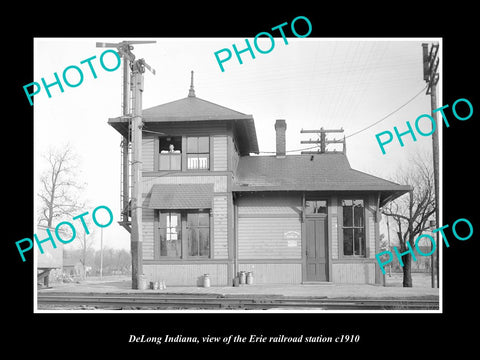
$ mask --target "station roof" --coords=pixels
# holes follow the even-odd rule
[[[260,191],[343,191],[347,192],[356,191],[364,191],[380,193],[381,206],[394,199],[408,192],[411,188],[407,185],[401,185],[351,168],[348,160],[345,154],[339,153],[327,153],[311,155],[288,155],[282,158],[274,156],[245,156],[240,158],[237,169],[235,181],[232,190],[237,192]]]
[[[142,118],[146,128],[155,123],[155,129],[159,129],[158,124],[169,122],[171,123],[184,122],[215,121],[232,122],[236,133],[238,137],[239,150],[242,156],[251,153],[259,154],[259,150],[254,119],[252,115],[245,114],[197,97],[196,98],[192,83],[188,96],[184,98],[142,110]],[[128,133],[128,118],[124,117],[117,117],[108,119],[108,123],[124,136]]]

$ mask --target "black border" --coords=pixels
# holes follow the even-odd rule
[[[292,4],[263,5],[266,9],[241,3],[224,3],[216,7],[205,3],[190,5],[185,3],[179,12],[163,4],[118,4],[119,12],[110,9],[103,13],[86,5],[84,14],[75,9],[56,16],[47,7],[38,12],[31,8],[20,11],[21,21],[17,25],[1,24],[7,35],[17,30],[13,40],[4,41],[3,72],[8,80],[5,89],[7,115],[4,119],[4,180],[6,222],[2,253],[7,262],[4,272],[4,297],[7,301],[5,319],[11,312],[13,329],[8,329],[6,344],[16,350],[23,344],[40,352],[45,348],[50,355],[62,355],[64,345],[72,349],[86,347],[88,354],[124,354],[129,350],[139,355],[152,352],[157,355],[170,348],[180,352],[177,344],[164,346],[127,343],[130,334],[144,334],[148,336],[179,334],[196,336],[240,334],[246,336],[253,334],[272,336],[280,334],[292,336],[359,334],[362,340],[355,344],[303,344],[309,349],[355,350],[365,349],[371,357],[397,353],[416,355],[420,353],[431,354],[455,344],[466,350],[474,345],[475,325],[466,327],[475,313],[476,257],[478,252],[479,214],[472,208],[478,195],[474,187],[477,183],[476,133],[479,110],[478,92],[473,92],[478,76],[475,53],[476,9],[473,3],[469,5],[460,3],[423,7],[418,4],[384,3],[380,8],[375,5],[342,3],[338,9],[327,8],[321,3],[312,2],[302,9],[294,9]],[[253,37],[258,33],[300,15],[308,17],[314,27],[310,37],[443,37],[443,104],[451,104],[459,98],[468,98],[474,106],[474,116],[466,122],[451,121],[451,127],[443,131],[443,222],[450,225],[459,218],[469,218],[475,230],[473,237],[466,242],[450,241],[450,248],[444,248],[444,314],[168,314],[33,314],[32,275],[33,257],[28,255],[25,263],[21,262],[14,241],[32,236],[33,192],[33,109],[24,98],[23,85],[33,81],[33,37],[77,37],[92,36],[117,37],[150,36],[175,37],[180,36]],[[208,348],[218,354],[223,351],[244,349],[253,350],[263,348],[265,344],[238,344],[225,345],[196,345],[181,344],[181,351]],[[286,344],[268,345],[281,351]],[[197,356],[213,356],[209,354],[197,352]]]

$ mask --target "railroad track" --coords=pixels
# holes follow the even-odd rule
[[[370,299],[366,298],[360,299],[296,297],[272,296],[238,296],[204,295],[184,294],[180,295],[172,294],[138,294],[134,295],[128,294],[39,294],[37,298],[38,304],[38,309],[64,308],[71,309],[129,309],[214,309],[220,310],[235,309],[255,310],[264,309],[312,309],[335,310],[435,310],[439,308],[438,300],[410,299]]]

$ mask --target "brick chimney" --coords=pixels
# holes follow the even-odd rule
[[[279,158],[284,158],[286,155],[286,124],[285,120],[279,119],[280,120],[276,120],[275,126],[276,134],[276,157]]]

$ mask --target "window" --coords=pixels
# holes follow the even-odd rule
[[[160,256],[163,257],[177,257],[177,258],[181,256],[182,249],[181,238],[182,240],[181,221],[181,213],[168,212],[164,213],[163,212],[159,214],[159,222],[160,244]]]
[[[209,247],[210,243],[210,234],[209,213],[188,213],[187,216],[188,242],[188,256],[193,257],[208,257],[210,251]]]
[[[343,216],[343,222],[342,226],[343,234],[343,254],[347,256],[365,256],[366,252],[364,217],[364,201],[360,199],[356,199],[354,200],[342,200]]]
[[[160,259],[165,258],[175,258],[179,259],[190,258],[210,258],[210,213],[207,211],[191,211],[169,212],[159,211],[158,223],[159,235],[159,251]]]
[[[210,146],[209,137],[187,137],[187,169],[193,169],[208,170],[209,168]]]
[[[327,201],[325,200],[306,200],[305,203],[305,212],[307,215],[312,214],[327,214]]]
[[[182,143],[182,139],[179,135],[178,137],[159,137],[159,161],[158,170],[181,170],[181,157]]]

